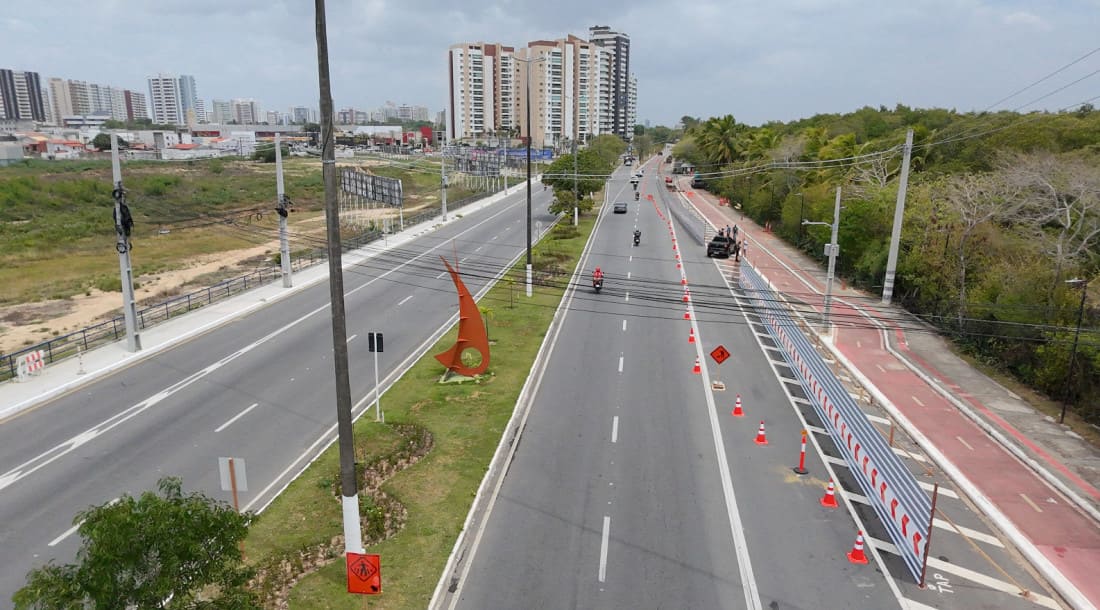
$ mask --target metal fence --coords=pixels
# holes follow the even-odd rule
[[[894,452],[848,393],[798,326],[791,314],[782,304],[781,297],[746,260],[740,264],[742,287],[753,308],[766,323],[769,333],[783,348],[784,357],[799,376],[818,414],[825,423],[836,446],[842,454],[852,474],[882,522],[916,581],[921,582],[928,546],[932,514],[931,503],[912,473]]]
[[[282,278],[278,265],[255,270],[247,274],[222,281],[212,286],[172,298],[138,310],[136,322],[139,331],[199,308]],[[101,345],[123,339],[126,332],[124,316],[119,315],[111,319],[7,354],[0,354],[0,382],[17,377],[19,358],[40,349],[44,352],[46,364],[51,364]],[[327,251],[317,248],[292,256],[291,269],[297,271],[327,260]],[[342,251],[351,251],[382,238],[384,233],[377,230],[363,232],[342,242]],[[491,191],[460,199],[448,204],[448,210],[457,209],[496,193]],[[432,208],[406,219],[406,224],[416,224],[440,215],[440,209]]]

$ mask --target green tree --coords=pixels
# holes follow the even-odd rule
[[[737,123],[732,114],[719,118],[711,118],[698,127],[697,144],[709,162],[724,165],[730,164],[743,158],[745,145],[744,138],[747,127]]]
[[[592,139],[585,150],[595,152],[608,168],[613,168],[618,164],[619,158],[626,149],[626,144],[619,136],[612,134],[603,134]]]
[[[632,145],[636,154],[642,159],[659,150],[658,146],[653,140],[652,136],[645,134],[636,135]]]
[[[240,544],[245,538],[252,515],[237,513],[233,508],[198,493],[184,494],[178,478],[163,478],[158,483],[159,493],[149,491],[136,498],[126,495],[116,502],[93,507],[75,517],[83,544],[77,555],[79,563],[63,565],[49,564],[29,572],[26,585],[12,596],[17,610],[95,608],[100,610],[134,608],[210,608],[237,609],[256,608],[256,602],[246,586],[251,574],[243,565]]]
[[[102,151],[111,149],[111,142],[110,135],[106,133],[99,133],[93,138],[92,143],[96,148]],[[120,149],[128,148],[128,142],[119,136],[118,141],[118,145]]]
[[[583,196],[600,190],[614,166],[605,162],[599,153],[590,149],[578,151],[576,167],[576,189]],[[574,188],[574,163],[572,155],[562,155],[547,167],[542,182],[557,191],[569,190],[571,195]]]
[[[269,145],[258,148],[252,155],[252,160],[260,161],[266,163],[275,163],[276,158],[274,145]],[[282,146],[282,155],[285,160],[289,155],[289,148],[286,146]]]
[[[321,128],[318,123],[309,122],[302,125],[302,131],[307,132],[319,132]]]
[[[582,197],[577,205],[574,205],[575,200],[572,190],[555,190],[555,196],[548,209],[550,213],[554,214],[567,213],[571,217],[574,207],[577,207],[580,213],[586,213],[594,208],[594,200],[590,197]]]

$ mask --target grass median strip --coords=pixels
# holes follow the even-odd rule
[[[375,423],[372,416],[362,418],[355,424],[356,460],[363,465],[369,493],[361,492],[365,534],[381,541],[368,541],[368,552],[382,554],[383,594],[370,600],[370,607],[398,609],[426,607],[509,418],[573,270],[595,222],[595,216],[582,217],[579,228],[560,224],[533,250],[537,285],[531,298],[525,297],[523,261],[479,301],[492,341],[491,367],[478,382],[438,384],[443,369],[432,356],[454,344],[457,329],[452,329],[383,396],[386,424]],[[339,469],[337,452],[334,444],[273,503],[251,528],[246,550],[252,563],[263,568],[265,576],[263,589],[269,607],[314,608],[362,608],[365,600],[346,593],[345,567],[341,558],[341,512],[336,490]],[[288,582],[296,582],[285,600],[274,592]]]

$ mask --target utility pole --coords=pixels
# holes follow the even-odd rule
[[[527,136],[526,147],[527,177],[526,202],[526,281],[526,297],[531,297],[533,293],[532,280],[532,271],[533,267],[532,252],[532,197],[531,154],[531,108],[532,100],[530,94],[530,75],[533,63],[528,58],[526,76],[526,95],[525,99]]]
[[[275,133],[275,148],[277,191],[277,206],[276,210],[279,216],[280,260],[283,288],[292,288],[292,275],[288,235],[288,209],[284,186],[283,165],[281,151],[281,133]]]
[[[315,24],[317,48],[322,140],[322,160],[329,268],[332,327],[338,426],[342,505],[345,552],[363,553],[355,470],[350,388],[340,234],[339,211],[336,193],[336,177],[333,114],[328,57],[325,0],[315,0]]]
[[[444,130],[443,139],[443,144],[440,149],[441,173],[441,190],[442,212],[442,219],[446,222],[447,216],[447,179],[445,170],[446,148],[446,133]]]
[[[577,144],[575,136],[573,140],[572,152],[574,169],[574,203],[574,226],[579,225],[579,207],[578,184],[578,180],[577,175],[578,171],[577,158]]]
[[[830,322],[830,314],[832,295],[831,295],[835,272],[835,263],[839,248],[838,243],[838,233],[840,213],[841,193],[841,187],[837,187],[836,192],[831,241],[829,245],[829,258],[826,282],[826,291],[824,299],[824,306],[823,319],[827,330]]]
[[[1080,331],[1083,319],[1083,313],[1086,301],[1089,279],[1074,279],[1065,282],[1081,290],[1081,297],[1077,319],[1077,321],[1065,383],[1065,389],[1059,421],[1060,424],[1064,423],[1069,399],[1072,391],[1071,380],[1072,382]]]
[[[891,304],[899,248],[900,236],[903,220],[907,186],[912,147],[913,129],[908,129],[903,154],[903,158],[896,203],[890,246],[881,302],[885,304]]]
[[[132,217],[125,201],[125,191],[122,183],[117,134],[111,133],[112,169],[114,187],[113,194],[115,201],[114,214],[116,234],[116,250],[119,256],[124,315],[126,330],[128,351],[135,352],[142,350],[140,337],[136,327],[137,317],[133,289],[133,276],[129,252],[131,247],[129,239],[133,224]]]

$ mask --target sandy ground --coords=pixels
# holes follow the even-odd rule
[[[7,353],[96,323],[115,314],[122,306],[121,293],[103,292],[92,289],[89,295],[78,295],[66,300],[55,300],[0,308],[0,353]],[[200,276],[227,268],[232,269],[239,267],[246,261],[278,249],[277,241],[272,243],[198,258],[193,265],[185,268],[136,278],[141,287],[134,294],[140,305],[143,301],[156,302],[171,295],[184,293],[197,287],[180,288],[186,283]]]

